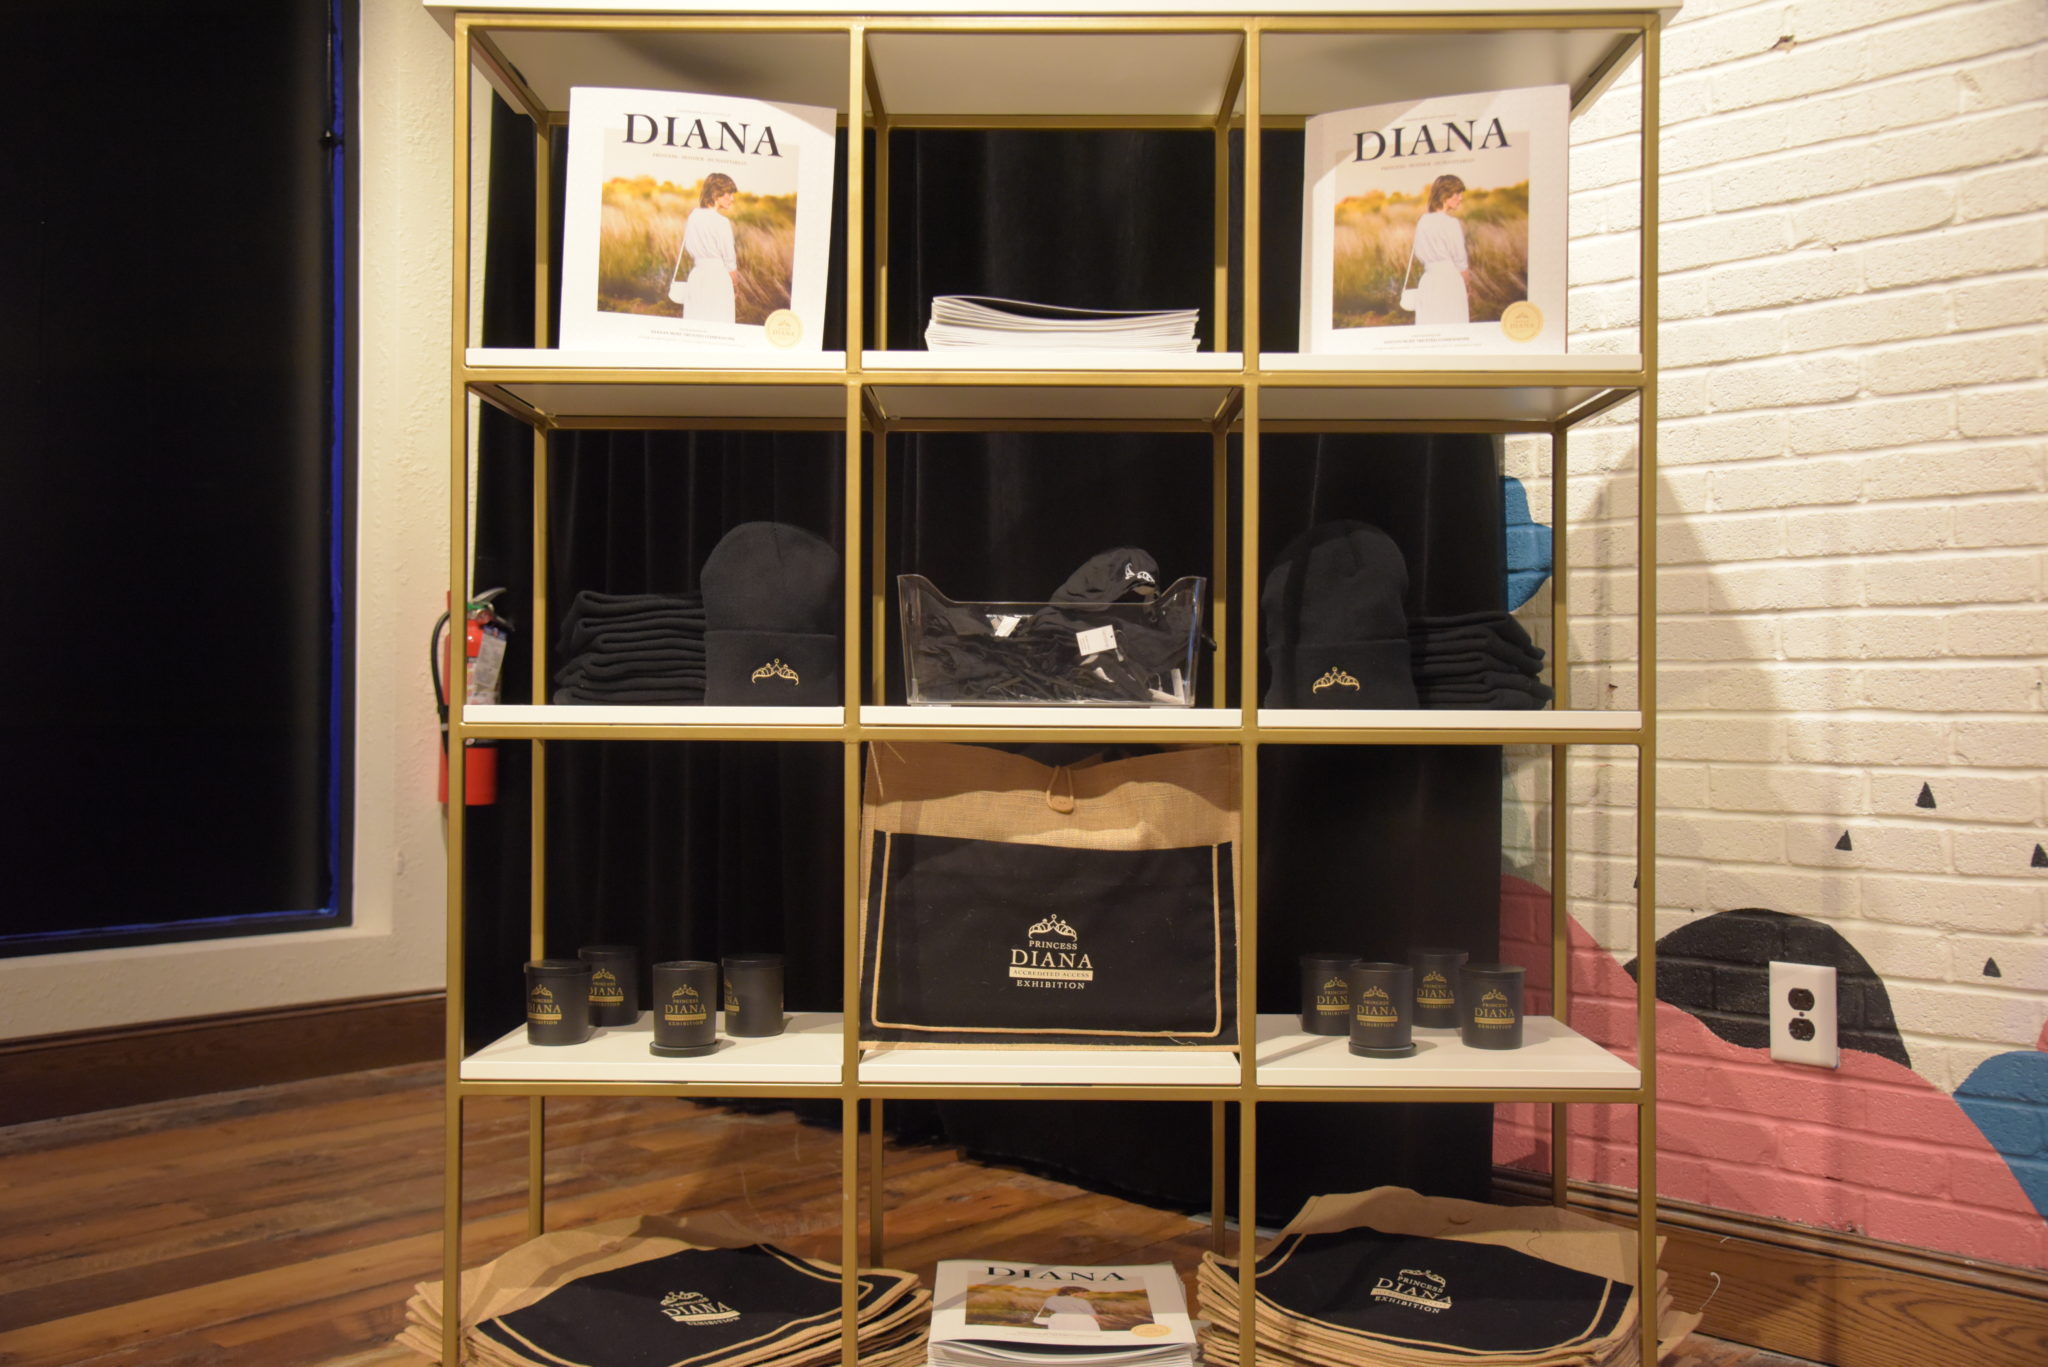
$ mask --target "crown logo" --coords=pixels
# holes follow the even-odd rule
[[[1312,693],[1331,687],[1347,687],[1355,691],[1361,688],[1360,682],[1353,676],[1339,667],[1333,666],[1310,688]]]
[[[553,1002],[555,994],[544,985],[536,986],[530,995],[536,1000]]]
[[[696,1326],[706,1326],[732,1323],[740,1318],[739,1312],[698,1292],[670,1292],[661,1302],[662,1312],[674,1322]]]
[[[676,988],[672,993],[672,998],[679,999],[697,999],[700,995],[696,989],[687,983]]]
[[[1332,977],[1322,985],[1322,990],[1328,992],[1347,990],[1348,985],[1342,977]]]
[[[1069,939],[1077,939],[1078,935],[1074,928],[1056,915],[1047,918],[1031,926],[1027,935],[1052,934]]]
[[[1482,1000],[1491,1003],[1496,1002],[1504,1004],[1508,1001],[1506,997],[1499,989],[1488,989],[1483,995]]]
[[[781,679],[800,684],[800,678],[796,670],[783,662],[778,657],[756,669],[751,675],[750,682],[759,682],[771,679]]]

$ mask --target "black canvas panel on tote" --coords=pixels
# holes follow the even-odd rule
[[[873,839],[862,977],[862,1039],[897,1043],[1086,1047],[1187,1045],[1221,1047],[1234,1043],[1236,937],[1231,845],[1144,850],[1096,850],[881,831]]]
[[[1446,1353],[1480,1355],[1535,1353],[1605,1336],[1618,1324],[1630,1295],[1630,1287],[1497,1245],[1393,1234],[1362,1228],[1333,1233],[1291,1236],[1259,1263],[1257,1283],[1261,1297],[1297,1316],[1340,1331]]]
[[[838,1335],[841,1283],[837,1269],[821,1268],[766,1245],[729,1249],[691,1249],[570,1281],[533,1304],[478,1324],[478,1332],[517,1352],[559,1362],[602,1362],[611,1367],[702,1367],[739,1357],[755,1358],[776,1348]],[[860,1277],[859,1311],[865,1316],[900,1279],[880,1274]]]

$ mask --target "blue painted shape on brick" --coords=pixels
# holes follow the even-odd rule
[[[2010,1101],[2048,1107],[2048,1054],[2037,1051],[2015,1051],[1988,1058],[1976,1068],[1957,1090],[1957,1097],[1972,1096],[1993,1100]]]
[[[1959,1097],[1966,1111],[1998,1152],[2008,1157],[2033,1157],[2040,1154],[2042,1142],[2039,1108],[2021,1103],[1975,1097],[1965,1101]]]
[[[1955,1100],[2001,1156],[2039,1214],[2048,1219],[2048,1121],[2048,1052],[2017,1051],[1995,1056],[1981,1064],[1957,1090]]]
[[[1553,536],[1551,528],[1532,521],[1526,492],[1518,478],[1503,477],[1507,582],[1507,607],[1511,612],[1531,599],[1549,577],[1553,564]]]

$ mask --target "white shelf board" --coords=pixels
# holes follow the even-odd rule
[[[550,110],[567,113],[570,89],[579,85],[692,92],[825,107],[845,113],[849,91],[848,36],[830,33],[530,30],[496,25],[488,30],[490,37]],[[689,13],[675,5],[579,4],[572,2],[534,6],[487,5],[490,10],[528,9]],[[770,7],[750,3],[727,11],[767,12]]]
[[[879,727],[1091,728],[1229,729],[1241,726],[1241,709],[1159,707],[954,705],[932,706],[871,705],[860,708],[861,725]]]
[[[869,45],[884,107],[892,117],[970,114],[994,116],[1071,115],[1108,116],[1159,115],[1213,119],[1221,114],[1231,72],[1243,40],[1235,33],[1162,33],[1032,34],[897,32],[871,33]]]
[[[758,1038],[732,1038],[721,1033],[715,1053],[696,1058],[666,1058],[651,1054],[652,1026],[650,1013],[643,1012],[635,1025],[597,1029],[585,1043],[567,1046],[538,1046],[527,1043],[524,1023],[463,1061],[460,1072],[463,1081],[690,1083],[770,1083],[837,1084],[841,1077],[844,1051],[842,1017],[839,1013],[799,1013],[788,1016],[782,1035]]]
[[[844,719],[844,709],[830,706],[794,706],[760,707],[641,704],[596,705],[580,704],[496,704],[467,706],[463,712],[465,723],[525,727],[556,725],[599,725],[623,727],[702,727],[706,728],[840,726]]]
[[[1640,1084],[1638,1069],[1549,1016],[1525,1016],[1523,1048],[1510,1051],[1467,1048],[1456,1030],[1416,1029],[1417,1054],[1404,1059],[1376,1059],[1351,1054],[1347,1037],[1303,1034],[1295,1015],[1260,1015],[1257,1021],[1257,1075],[1260,1086],[1445,1088],[1571,1088],[1629,1090]]]
[[[470,348],[464,357],[469,383],[494,385],[548,418],[568,422],[581,417],[690,418],[843,419],[846,413],[844,352],[706,351],[678,352],[580,352],[539,349]]]
[[[1158,16],[1331,13],[1330,0],[1260,0],[1254,7],[1239,0],[1026,0],[971,12],[1025,16],[1149,15]],[[830,0],[753,0],[745,7],[748,14],[848,15],[919,14],[957,17],[967,12],[954,0],[889,0],[883,5],[835,3]],[[733,13],[710,6],[682,7],[674,0],[492,0],[491,12],[675,14],[680,13]],[[1356,6],[1350,12],[1367,15],[1376,11],[1405,14],[1500,14],[1499,0],[1383,0]],[[1627,0],[1521,0],[1513,7],[1517,13],[1635,13],[1652,8],[1675,14],[1678,4],[1647,6]],[[429,11],[452,12],[466,7],[452,0],[421,0]]]
[[[804,351],[773,349],[647,350],[590,351],[547,348],[498,348],[472,347],[465,350],[465,365],[471,369],[594,371],[622,370],[645,371],[660,377],[715,370],[744,372],[811,371],[829,372],[835,380],[845,368],[844,351]]]
[[[892,420],[952,420],[1055,419],[1207,422],[1219,412],[1237,385],[1244,361],[1238,353],[1173,353],[1043,348],[872,352],[863,354],[863,370],[870,390]],[[1003,378],[982,386],[961,379],[979,372],[1003,372]],[[1076,383],[1060,383],[1070,375]]]
[[[1244,369],[1241,352],[1167,352],[1130,349],[1029,347],[1002,348],[948,348],[935,351],[921,350],[868,351],[862,354],[865,371],[911,371],[928,373],[954,371],[1059,371],[1181,373],[1199,381],[1215,375],[1236,375]]]
[[[1642,372],[1640,355],[1459,355],[1422,357],[1262,353],[1261,416],[1272,421],[1406,421],[1456,419],[1545,424],[1555,422],[1589,402],[1630,386]],[[1526,384],[1499,383],[1526,376]]]
[[[1637,353],[1574,353],[1537,355],[1525,352],[1426,354],[1359,354],[1263,352],[1258,363],[1262,371],[1271,374],[1423,374],[1449,372],[1507,376],[1536,373],[1604,377],[1642,371],[1642,356]]]
[[[1502,32],[1364,33],[1268,33],[1263,40],[1262,113],[1273,117],[1298,117],[1372,104],[1392,103],[1447,93],[1561,84],[1576,88],[1585,83],[1628,35],[1622,29],[1515,29],[1516,15],[1543,12],[1549,5],[1519,4],[1491,7]],[[1400,5],[1409,12],[1473,12],[1479,5]],[[1594,12],[1606,7],[1590,3],[1575,9]]]
[[[883,106],[898,116],[1137,115],[1213,118],[1219,111],[1240,40],[1230,33],[1114,33],[1067,34],[929,31],[872,31],[868,37]],[[1532,28],[1497,33],[1269,33],[1262,85],[1267,115],[1286,118],[1453,91],[1548,84],[1587,85],[1625,36],[1622,29],[1549,30]],[[486,28],[491,39],[550,109],[562,112],[575,85],[605,85],[730,95],[847,109],[848,61],[844,34],[788,32],[531,30],[503,23]],[[757,0],[744,6],[678,6],[671,0],[511,0],[488,6],[497,13],[519,12],[732,15],[737,23],[762,15],[918,16],[986,23],[988,15],[1164,17],[1179,20],[1330,12],[1329,0],[1260,0],[1257,5],[1211,0],[1056,0],[1004,6],[967,16],[944,0],[892,0],[881,8],[812,0]],[[1514,22],[1489,0],[1400,0],[1355,11],[1487,16],[1487,23]],[[1515,5],[1517,13],[1634,13],[1650,7],[1622,0],[1537,0]],[[427,8],[452,13],[448,0],[423,0]]]
[[[1007,1085],[1234,1086],[1240,1082],[1240,1065],[1236,1051],[1179,1048],[1041,1049],[923,1049],[883,1046],[863,1051],[858,1075],[862,1084]]]
[[[1433,730],[1608,730],[1628,733],[1642,728],[1642,714],[1638,711],[1586,711],[1413,709],[1353,710],[1348,709],[1260,709],[1257,716],[1260,729]]]

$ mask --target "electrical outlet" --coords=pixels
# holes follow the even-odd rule
[[[1839,1067],[1837,973],[1835,967],[1774,961],[1769,964],[1770,990],[1770,1053],[1774,1060],[1832,1068]]]

